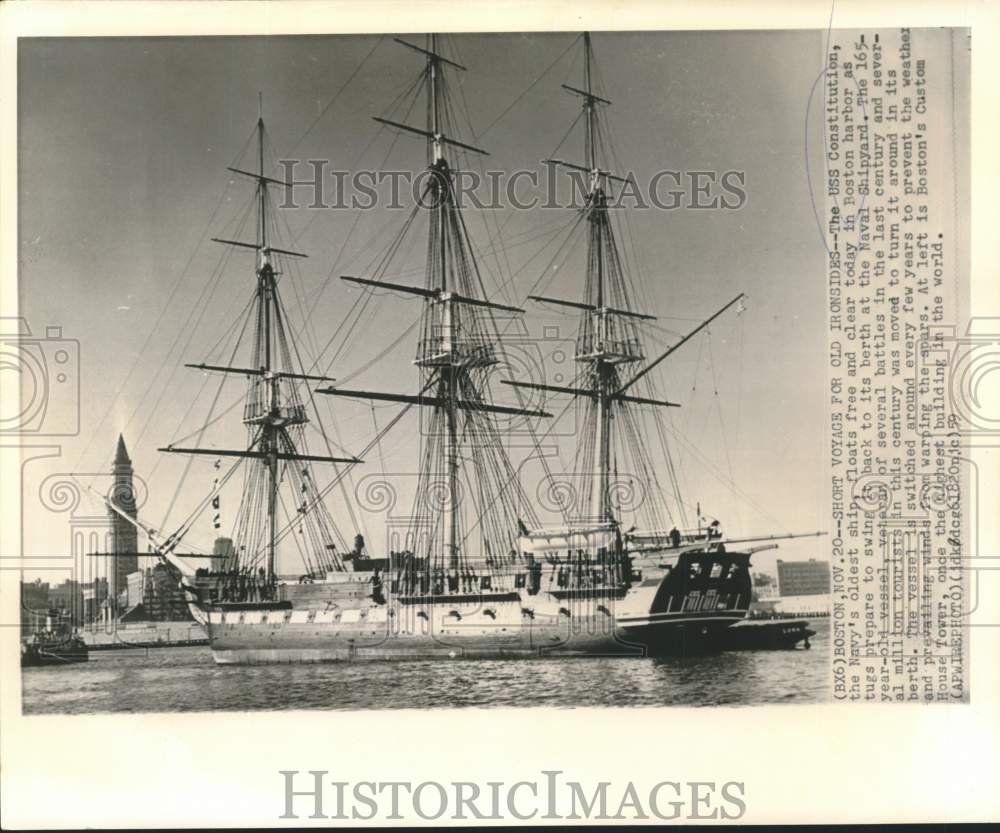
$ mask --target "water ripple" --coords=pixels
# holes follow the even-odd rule
[[[464,707],[698,706],[820,702],[828,701],[829,624],[823,620],[812,624],[817,631],[812,650],[739,652],[697,657],[656,659],[613,658],[397,662],[263,666],[216,666],[206,648],[174,648],[93,653],[87,665],[26,669],[22,675],[25,714],[319,709],[324,710]]]

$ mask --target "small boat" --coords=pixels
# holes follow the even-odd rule
[[[79,635],[70,631],[49,630],[35,633],[21,641],[21,667],[46,666],[72,664],[89,661],[88,647]]]
[[[719,647],[724,650],[787,650],[796,648],[801,641],[803,649],[811,648],[810,638],[817,632],[810,628],[806,620],[759,620],[747,619],[725,630],[721,635]]]

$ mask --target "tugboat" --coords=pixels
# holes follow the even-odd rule
[[[377,116],[382,126],[426,141],[425,189],[371,276],[340,276],[369,296],[375,291],[410,296],[422,304],[414,392],[401,393],[341,388],[303,363],[278,287],[290,261],[306,255],[275,243],[278,225],[268,189],[284,184],[266,174],[264,120],[257,117],[256,170],[229,169],[254,183],[255,240],[213,238],[255,257],[253,291],[240,332],[249,349],[228,361],[188,365],[204,372],[246,377],[245,448],[167,446],[160,451],[236,459],[201,505],[204,509],[242,465],[242,496],[233,536],[237,544],[223,569],[195,569],[173,552],[192,521],[164,540],[140,522],[161,557],[178,568],[193,617],[207,627],[212,654],[217,664],[554,656],[642,656],[712,649],[723,631],[746,617],[751,597],[750,557],[755,548],[729,549],[726,544],[787,538],[725,539],[717,524],[687,532],[624,530],[611,496],[615,443],[630,443],[644,475],[656,480],[636,430],[635,408],[678,406],[653,392],[650,372],[675,350],[742,299],[740,295],[651,362],[645,357],[637,325],[654,317],[633,309],[607,206],[607,188],[614,179],[599,158],[599,108],[610,103],[592,90],[590,36],[584,35],[584,87],[565,87],[584,104],[585,154],[581,165],[552,161],[588,175],[584,220],[585,298],[578,302],[531,295],[533,301],[578,309],[582,314],[576,346],[578,385],[570,387],[506,379],[516,389],[576,397],[587,409],[577,465],[589,474],[587,506],[559,528],[544,528],[509,456],[498,415],[536,421],[552,418],[546,409],[494,402],[492,384],[495,368],[507,365],[498,319],[522,316],[524,309],[497,301],[484,282],[460,205],[451,154],[480,155],[487,152],[457,138],[445,74],[466,68],[440,52],[435,35],[423,46],[396,39],[424,62],[418,84],[427,120],[423,127]],[[423,409],[416,494],[404,551],[371,557],[360,534],[349,549],[323,500],[412,408]],[[403,406],[358,456],[336,455],[322,425],[313,393]],[[295,581],[276,572],[277,545],[293,533],[305,569]],[[404,272],[406,252],[424,259],[423,286],[386,280]],[[305,427],[312,422],[327,445],[323,455],[308,451]],[[428,220],[427,237],[413,241],[408,232],[421,215]],[[313,463],[330,464],[335,474],[324,486],[314,474]]]
[[[45,630],[36,632],[22,639],[21,644],[21,667],[48,666],[72,664],[89,661],[88,647],[81,637],[71,627],[58,625],[58,612],[52,609],[47,616]]]

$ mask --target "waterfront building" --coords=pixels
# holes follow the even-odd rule
[[[779,559],[777,563],[778,577],[778,593],[779,597],[817,595],[830,593],[830,562],[813,559],[806,561],[784,561]]]

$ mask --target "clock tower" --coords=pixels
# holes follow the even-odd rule
[[[111,528],[111,552],[114,554],[108,569],[109,593],[115,616],[121,615],[125,611],[118,609],[119,594],[127,588],[127,575],[138,570],[138,553],[137,528],[109,507],[109,520]],[[137,513],[133,480],[133,471],[132,462],[127,452],[123,437],[119,435],[112,471],[113,475],[113,482],[110,500],[122,513],[136,519]]]

